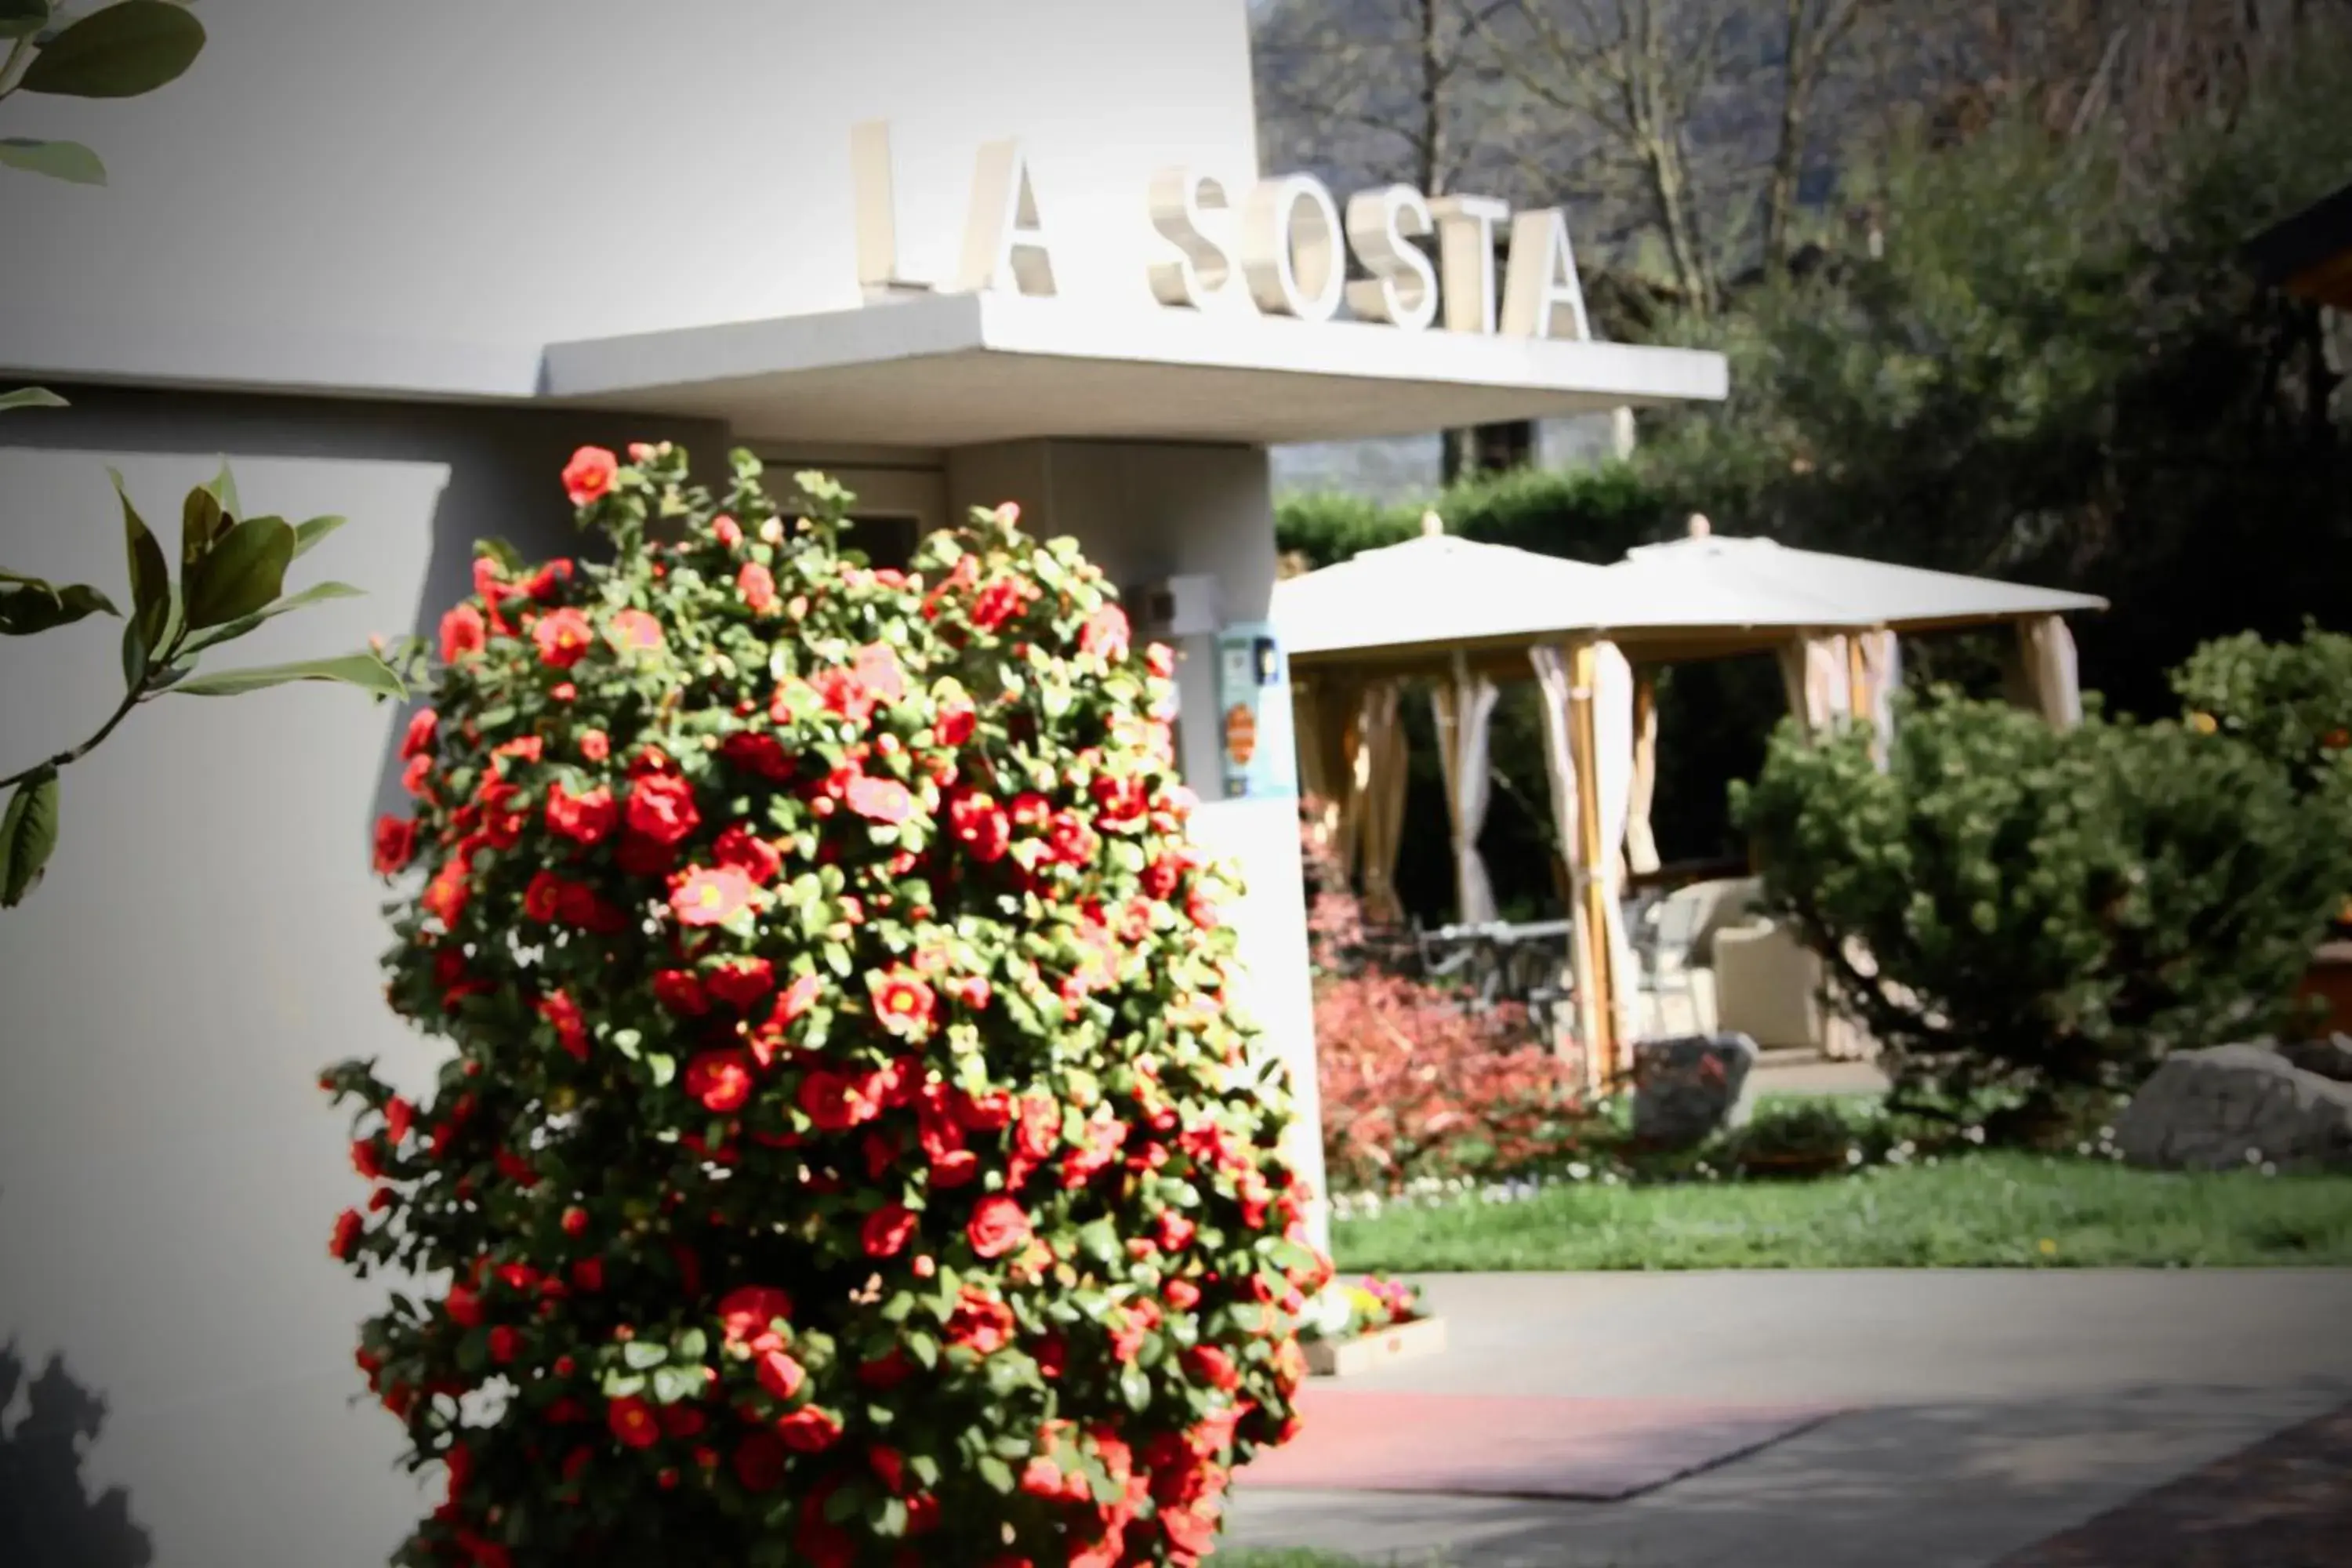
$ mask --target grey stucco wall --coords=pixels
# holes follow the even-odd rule
[[[37,1377],[55,1356],[70,1384],[52,1381],[34,1406],[54,1424],[80,1391],[105,1403],[104,1426],[79,1471],[90,1496],[121,1487],[130,1529],[150,1539],[157,1568],[334,1568],[383,1563],[419,1509],[415,1486],[394,1469],[397,1426],[373,1406],[353,1405],[352,1328],[381,1290],[346,1279],[323,1251],[333,1215],[359,1196],[341,1122],[315,1089],[317,1069],[347,1055],[381,1056],[394,1079],[422,1085],[435,1055],[383,1007],[376,963],[386,940],[366,850],[369,825],[399,795],[392,758],[402,714],[342,689],[300,686],[226,700],[172,698],[142,709],[64,779],[62,842],[46,884],[0,928],[0,1342]],[[296,565],[296,582],[340,577],[369,595],[284,618],[212,658],[220,667],[351,649],[373,634],[430,627],[467,584],[472,540],[502,534],[536,557],[579,548],[556,474],[575,444],[676,437],[710,466],[724,457],[722,431],[616,417],[66,388],[75,406],[0,421],[0,563],[124,595],[121,521],[104,470],[116,466],[168,551],[176,546],[180,497],[229,458],[249,511],[348,514],[351,524]],[[0,663],[0,773],[9,773],[86,736],[120,695],[117,622],[9,641]],[[0,1506],[0,1562],[131,1564],[134,1535],[76,1507],[47,1476],[26,1505],[48,1548],[7,1541]],[[0,1426],[28,1448],[22,1390]]]

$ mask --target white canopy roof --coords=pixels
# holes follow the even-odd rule
[[[1737,608],[1780,613],[1810,606],[1812,625],[1883,626],[1899,630],[1921,630],[2107,607],[2105,600],[2089,595],[1789,547],[1767,538],[1727,538],[1696,531],[1690,538],[1635,548],[1608,570],[1638,599],[1666,597],[1717,609]]]
[[[1487,658],[1580,633],[1609,633],[1639,658],[1693,658],[1760,649],[1796,631],[1875,628],[1922,630],[2105,606],[2091,596],[1783,547],[1773,541],[1706,536],[1634,549],[1623,562],[1601,567],[1434,531],[1276,584],[1271,611],[1287,653],[1302,663],[1424,663],[1462,651]]]

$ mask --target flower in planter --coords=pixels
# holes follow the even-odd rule
[[[538,571],[486,552],[425,722],[404,743],[416,807],[383,868],[399,882],[387,994],[395,1009],[451,1048],[433,1093],[403,1100],[363,1062],[331,1068],[326,1086],[359,1107],[352,1162],[373,1195],[336,1222],[330,1250],[353,1268],[431,1279],[362,1325],[359,1364],[422,1463],[443,1462],[448,1489],[394,1559],[402,1568],[712,1563],[1193,1563],[1212,1548],[1226,1476],[1296,1427],[1296,1303],[1330,1277],[1304,1237],[1301,1186],[1276,1151],[1288,1115],[1278,1067],[1227,1004],[1235,938],[1204,912],[1231,890],[1187,839],[1190,804],[1152,722],[1171,694],[1160,652],[1131,650],[1110,589],[1070,543],[1025,537],[1008,509],[925,542],[908,572],[873,571],[839,542],[845,492],[802,475],[805,516],[786,523],[744,456],[723,499],[694,487],[667,445],[575,458],[564,485],[618,546],[614,563]]]

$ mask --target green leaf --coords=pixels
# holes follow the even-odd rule
[[[30,635],[76,622],[93,614],[120,615],[118,611],[102,593],[86,584],[69,584],[60,589],[46,583],[26,582],[25,585],[0,590],[0,635]]]
[[[236,521],[214,547],[188,568],[184,580],[187,623],[191,629],[207,628],[252,614],[279,597],[295,546],[294,529],[281,519],[268,517]]]
[[[651,1387],[657,1403],[672,1405],[695,1399],[704,1387],[706,1381],[699,1367],[663,1365],[652,1373]]]
[[[50,0],[0,0],[0,37],[12,38],[31,37],[47,26],[51,13]]]
[[[184,501],[182,537],[182,562],[184,572],[212,551],[225,536],[234,520],[234,509],[225,503],[212,486],[200,486],[190,490]]]
[[[19,81],[24,91],[89,98],[131,98],[155,90],[184,74],[203,47],[206,36],[203,26],[184,6],[163,0],[119,0],[76,21],[44,45]]]
[[[103,162],[94,151],[79,142],[13,136],[0,139],[0,164],[74,184],[102,187],[107,183]]]
[[[1151,1395],[1151,1382],[1139,1367],[1129,1365],[1123,1369],[1118,1379],[1118,1388],[1122,1398],[1131,1410],[1140,1413],[1150,1405]]]
[[[173,689],[179,693],[202,696],[231,696],[299,681],[331,681],[357,687],[381,697],[399,699],[407,695],[396,674],[375,655],[362,653],[233,670],[190,679]]]
[[[667,1054],[648,1052],[644,1058],[656,1087],[665,1087],[674,1079],[677,1070],[677,1064],[674,1058]]]
[[[700,1362],[708,1352],[707,1335],[698,1328],[688,1328],[676,1341],[676,1353],[681,1361]]]
[[[26,407],[61,407],[69,406],[67,400],[43,387],[24,387],[0,394],[0,412]]]
[[[241,637],[269,619],[310,605],[364,595],[362,591],[350,584],[330,581],[278,599],[255,612],[188,638],[183,645],[183,653],[195,653]]]
[[[625,1373],[618,1368],[609,1368],[602,1378],[602,1390],[607,1399],[617,1399],[630,1396],[644,1392],[647,1381],[642,1373]]]
[[[223,511],[232,518],[242,516],[244,510],[228,464],[225,460],[218,474],[202,488],[215,500]]]
[[[983,1455],[977,1460],[975,1468],[983,1482],[997,1493],[1009,1495],[1014,1490],[1015,1482],[1013,1472],[1003,1460],[992,1455]]]
[[[110,469],[123,511],[130,581],[134,606],[133,619],[144,651],[151,655],[162,647],[172,620],[172,591],[167,564],[161,547],[133,506],[120,473]]]
[[[623,1344],[622,1356],[624,1363],[633,1370],[642,1371],[661,1365],[668,1357],[668,1348],[658,1342],[644,1339],[634,1339]]]
[[[44,766],[22,780],[0,819],[0,907],[15,908],[38,885],[58,839],[59,821],[59,788],[55,768]]]
[[[149,670],[149,663],[144,640],[138,622],[134,619],[125,624],[121,643],[121,660],[126,690],[136,689],[144,681]]]
[[[496,562],[502,569],[510,574],[520,572],[526,564],[524,557],[516,546],[501,538],[488,537],[475,541],[474,550],[477,557],[487,557]]]
[[[295,525],[296,542],[294,554],[298,559],[331,534],[346,524],[348,519],[340,515],[322,515]]]

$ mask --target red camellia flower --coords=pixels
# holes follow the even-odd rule
[[[732,960],[711,970],[703,984],[709,995],[739,1010],[747,1010],[775,988],[773,964],[764,957]]]
[[[1030,595],[1026,585],[1009,579],[999,579],[987,584],[975,598],[971,613],[971,619],[975,628],[992,632],[1025,610]]]
[[[966,1287],[943,1331],[949,1344],[968,1349],[983,1357],[1011,1342],[1015,1321],[1009,1305]]]
[[[901,968],[872,980],[875,1012],[887,1029],[902,1037],[919,1038],[929,1033],[935,1022],[936,1000],[933,990],[916,974]]]
[[[669,773],[652,773],[636,777],[631,784],[626,808],[626,826],[631,833],[665,847],[676,846],[700,826],[701,820],[691,785],[684,779]]]
[[[559,782],[550,786],[545,810],[549,830],[582,845],[590,847],[607,837],[619,824],[620,809],[610,790],[601,785],[575,797]]]
[[[846,794],[847,804],[854,812],[871,820],[890,825],[903,823],[914,814],[914,798],[904,784],[893,780],[860,776],[849,782]]]
[[[731,867],[694,868],[679,879],[672,892],[671,904],[681,923],[694,928],[721,924],[751,904],[757,896],[757,887],[740,870]]]
[[[968,742],[975,732],[977,724],[977,708],[968,700],[959,699],[944,702],[938,708],[933,725],[935,738],[940,745],[958,748]]]
[[[780,1350],[769,1350],[758,1354],[754,1361],[757,1379],[761,1386],[779,1401],[789,1401],[796,1395],[807,1379],[805,1371],[798,1362]]]
[[[373,836],[373,869],[381,876],[393,876],[406,868],[413,858],[417,842],[418,824],[414,817],[404,818],[386,814],[378,818]]]
[[[532,637],[543,663],[558,668],[569,668],[577,664],[593,644],[593,631],[585,616],[578,609],[566,606],[541,616],[532,629]]]
[[[842,1131],[873,1119],[881,1110],[867,1080],[825,1068],[810,1072],[802,1081],[796,1101],[822,1131]]]
[[[721,752],[730,763],[774,782],[788,782],[794,773],[794,763],[773,734],[746,731],[730,735],[722,744]]]
[[[893,1202],[871,1213],[863,1224],[861,1234],[862,1246],[866,1255],[875,1258],[893,1257],[902,1250],[915,1231],[917,1217],[905,1205]]]
[[[666,1009],[681,1016],[698,1017],[709,1013],[710,1004],[699,978],[690,971],[672,969],[658,972],[653,976],[652,984],[656,1001]]]
[[[949,813],[951,833],[977,860],[984,864],[999,861],[1008,850],[1011,840],[1011,822],[1005,812],[986,794],[967,791],[959,793],[950,803]]]
[[[434,710],[427,708],[419,710],[411,717],[405,729],[400,752],[402,759],[408,760],[430,754],[435,747],[437,725],[437,715]]]
[[[580,753],[584,760],[593,763],[600,763],[607,759],[611,751],[609,738],[603,730],[591,729],[582,732],[578,737],[577,743]]]
[[[841,1436],[842,1426],[837,1417],[814,1405],[805,1405],[788,1413],[774,1423],[774,1429],[788,1447],[802,1453],[820,1453],[830,1447]]]
[[[560,1046],[577,1060],[586,1061],[590,1050],[589,1034],[581,1010],[569,995],[559,990],[541,997],[537,1004],[538,1012],[556,1029]]]
[[[717,1311],[725,1340],[730,1343],[745,1343],[772,1331],[774,1322],[793,1318],[793,1302],[788,1293],[773,1287],[741,1287],[729,1293],[718,1304]]]
[[[985,1259],[1001,1257],[1025,1246],[1033,1235],[1030,1218],[1016,1201],[1000,1194],[983,1198],[975,1207],[966,1233],[975,1253]]]
[[[481,651],[487,645],[487,626],[480,612],[468,604],[457,605],[442,616],[439,627],[441,658],[444,663],[453,665],[467,655]]]
[[[1239,1385],[1239,1373],[1229,1352],[1212,1343],[1193,1347],[1183,1353],[1182,1360],[1187,1368],[1217,1390],[1230,1392]]]
[[[611,491],[618,474],[618,459],[613,452],[601,447],[583,446],[576,450],[562,471],[562,482],[566,494],[575,507],[586,507]]]
[[[365,1219],[358,1210],[346,1208],[337,1218],[330,1245],[330,1255],[339,1261],[347,1260],[354,1251],[364,1232]]]
[[[772,1431],[754,1430],[743,1438],[735,1450],[730,1466],[738,1481],[749,1491],[758,1494],[772,1491],[781,1484],[790,1458],[782,1442]]]
[[[606,637],[612,647],[624,653],[657,650],[664,645],[664,634],[659,621],[650,614],[639,609],[625,608],[614,613],[607,621]]]
[[[744,605],[756,615],[770,614],[781,604],[772,575],[767,567],[757,563],[747,563],[740,569],[736,579],[738,592]]]
[[[722,1112],[737,1110],[748,1101],[754,1085],[750,1060],[744,1052],[730,1049],[705,1052],[691,1059],[685,1074],[686,1091],[710,1111]]]
[[[615,1438],[629,1447],[643,1448],[652,1446],[661,1436],[659,1423],[652,1406],[641,1397],[628,1396],[610,1402],[607,1411],[608,1426]]]
[[[731,866],[742,871],[755,882],[764,884],[773,879],[782,870],[782,854],[775,846],[758,837],[747,823],[739,822],[730,826],[721,833],[713,847],[714,858],[720,866]]]

